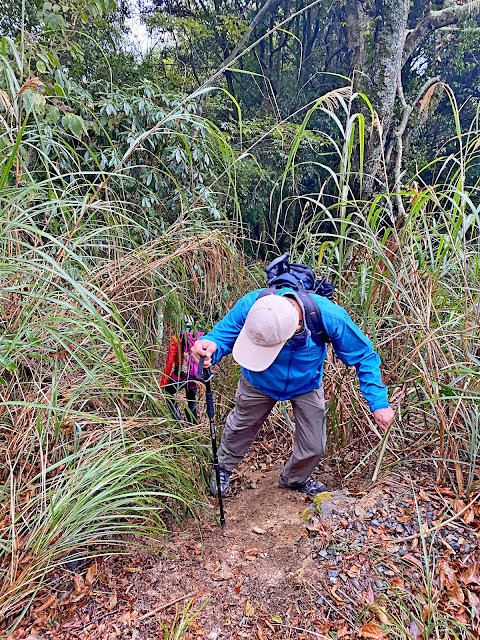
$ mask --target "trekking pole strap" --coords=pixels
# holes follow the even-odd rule
[[[203,356],[202,355],[199,359],[199,361],[197,371],[197,378],[200,378],[198,379],[203,380],[203,376],[204,364],[205,357]]]
[[[212,368],[204,368],[204,364],[205,356],[200,356],[197,371],[197,377],[194,379],[205,384],[207,388],[207,392],[211,391],[209,390],[208,384],[213,378]]]

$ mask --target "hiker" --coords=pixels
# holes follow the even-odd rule
[[[395,417],[387,398],[387,390],[381,381],[380,359],[373,349],[372,343],[353,322],[345,310],[325,297],[291,286],[282,286],[282,280],[278,289],[256,290],[242,297],[220,322],[192,346],[192,355],[197,360],[204,355],[206,367],[216,364],[230,352],[242,368],[235,398],[235,406],[227,418],[218,453],[222,496],[228,491],[231,472],[237,466],[249,449],[255,437],[277,401],[291,400],[296,426],[292,453],[279,478],[279,486],[313,496],[326,490],[326,485],[312,478],[311,474],[323,455],[326,443],[324,391],[321,382],[324,363],[327,353],[326,342],[330,340],[337,357],[348,366],[355,366],[363,395],[367,401],[376,423],[385,432]],[[315,310],[305,313],[305,307],[313,304],[320,315],[324,340],[313,339],[310,327],[316,331],[310,317]],[[214,473],[209,486],[214,496],[218,492]]]
[[[180,422],[182,421],[182,415],[174,397],[181,389],[185,388],[188,409],[185,414],[187,422],[197,425],[197,411],[198,403],[196,398],[197,390],[197,385],[194,381],[197,376],[197,363],[192,356],[191,350],[194,344],[203,336],[203,332],[193,333],[188,326],[185,331],[173,336],[170,341],[164,372],[160,381],[160,385],[168,395],[167,400],[167,405],[172,416]]]

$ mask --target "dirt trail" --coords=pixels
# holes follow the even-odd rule
[[[227,523],[226,536],[222,535],[219,528],[207,525],[202,529],[202,537],[198,529],[183,532],[167,543],[166,550],[172,557],[150,557],[151,566],[136,575],[131,593],[135,598],[135,607],[140,617],[159,606],[185,594],[194,593],[197,598],[194,609],[209,600],[192,627],[210,639],[229,638],[234,630],[243,638],[259,638],[256,620],[278,616],[282,619],[304,595],[301,590],[304,572],[308,571],[309,579],[315,579],[316,565],[307,555],[300,552],[297,544],[307,500],[300,494],[278,488],[278,469],[265,472],[253,472],[250,477],[252,488],[243,490],[237,495],[225,500]],[[156,625],[146,621],[137,637],[150,638]],[[152,622],[163,617],[161,613],[150,618]]]

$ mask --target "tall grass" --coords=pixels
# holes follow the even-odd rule
[[[159,222],[148,229],[139,223],[139,209],[129,204],[124,195],[133,181],[119,166],[109,173],[92,163],[91,171],[84,171],[68,139],[55,139],[57,163],[45,150],[42,124],[31,105],[43,97],[38,83],[29,80],[20,87],[12,65],[4,55],[0,142],[0,615],[0,631],[13,630],[29,611],[34,598],[55,587],[53,571],[76,558],[121,551],[125,533],[138,538],[166,534],[174,521],[203,508],[202,461],[208,459],[203,432],[178,426],[166,411],[160,382],[162,346],[167,322],[180,329],[186,316],[197,315],[207,325],[216,309],[213,297],[223,293],[238,262],[228,222],[210,220],[192,194],[180,193],[189,212],[170,225],[162,224],[162,208],[158,208]],[[213,135],[210,144],[218,146],[218,158],[225,158],[224,141]],[[175,134],[175,119],[172,115],[166,136]]]
[[[480,390],[479,356],[480,332],[480,232],[478,173],[479,122],[477,117],[466,132],[461,131],[458,111],[452,95],[453,117],[457,126],[457,136],[446,144],[442,155],[417,174],[409,187],[398,193],[389,193],[387,180],[371,203],[354,197],[362,176],[351,171],[342,183],[335,179],[327,180],[323,188],[335,199],[333,205],[316,212],[292,240],[292,251],[298,259],[315,264],[339,285],[339,301],[371,337],[383,360],[383,372],[399,417],[387,447],[395,460],[428,458],[437,465],[439,478],[448,479],[460,494],[473,490],[477,479],[480,443],[478,425]],[[334,406],[331,415],[332,434],[339,446],[352,439],[351,424],[372,424],[363,399],[350,388],[350,375],[333,360],[326,381]],[[353,135],[355,118],[350,99],[340,96],[344,122],[339,128],[345,133],[344,144],[325,151],[331,156],[336,151],[341,166],[352,167],[355,145],[346,133]],[[313,202],[316,194],[306,194],[299,203]]]

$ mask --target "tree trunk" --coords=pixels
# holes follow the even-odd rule
[[[370,19],[363,4],[354,0],[348,2],[345,6],[345,21],[348,51],[350,52],[350,59],[351,69],[359,71],[364,70],[367,63],[366,39],[369,28]],[[358,85],[358,75],[355,81]]]
[[[378,121],[375,125],[366,145],[365,166],[365,179],[363,187],[363,196],[368,198],[372,195],[375,185],[375,180],[382,158],[382,154],[385,136],[389,129],[394,107],[398,81],[402,67],[402,58],[405,44],[409,6],[409,0],[376,0],[376,21],[371,68],[367,78],[360,76],[360,82],[366,85],[365,90],[378,117]]]

